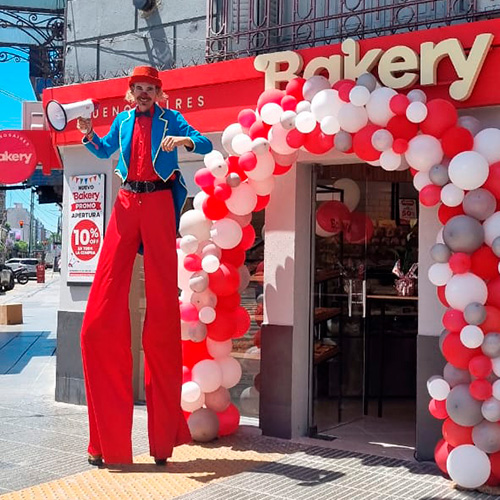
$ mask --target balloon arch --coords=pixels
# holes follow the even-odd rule
[[[252,246],[256,236],[251,223],[252,213],[265,209],[278,176],[286,174],[295,162],[301,148],[319,156],[334,148],[345,153],[354,153],[363,161],[388,171],[410,169],[422,204],[429,207],[439,204],[438,217],[443,226],[430,253],[435,263],[429,268],[429,279],[437,288],[437,296],[447,310],[444,315],[440,346],[447,363],[442,376],[434,376],[428,382],[430,397],[429,411],[435,418],[443,420],[442,437],[435,449],[436,461],[441,470],[463,487],[475,488],[485,484],[500,485],[500,211],[496,210],[500,199],[500,130],[493,128],[482,129],[478,120],[470,116],[458,117],[454,104],[442,99],[427,100],[425,92],[415,89],[406,95],[380,85],[372,74],[362,74],[357,81],[343,80],[332,85],[322,76],[292,79],[284,90],[266,90],[259,97],[256,110],[244,109],[238,114],[238,122],[228,126],[222,134],[222,144],[228,156],[214,150],[204,158],[205,167],[197,171],[194,182],[202,189],[194,198],[194,208],[181,216],[178,244],[178,271],[184,364],[182,403],[194,440],[204,441],[232,433],[238,428],[240,415],[235,405],[231,403],[228,389],[239,383],[242,372],[239,362],[231,357],[232,339],[243,336],[250,327],[250,315],[240,304],[240,294],[248,286],[250,275],[244,264],[246,250]]]

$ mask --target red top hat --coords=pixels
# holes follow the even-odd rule
[[[150,66],[138,66],[134,68],[134,69],[132,74],[129,79],[129,86],[138,82],[144,82],[153,84],[157,87],[162,88],[162,82],[159,76],[157,69]]]

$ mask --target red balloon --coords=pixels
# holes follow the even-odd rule
[[[344,233],[347,242],[353,244],[362,244],[370,241],[373,235],[374,229],[372,220],[364,213],[358,212],[352,212],[348,221],[346,229]]]
[[[457,215],[462,215],[465,213],[463,209],[462,205],[455,207],[450,207],[446,205],[441,204],[438,209],[438,217],[441,223],[444,225],[453,217]]]
[[[197,321],[198,319],[198,311],[196,307],[192,304],[190,303],[181,303],[179,307],[180,307],[180,314],[181,320],[186,322]]]
[[[462,274],[468,272],[471,268],[472,263],[471,258],[468,254],[461,252],[457,252],[451,256],[448,263],[454,274]]]
[[[394,139],[402,138],[408,141],[418,134],[419,129],[417,124],[411,122],[404,116],[393,116],[387,124],[386,129],[393,135]]]
[[[490,358],[486,356],[481,354],[482,355],[476,355],[470,359],[468,367],[471,374],[475,377],[484,379],[490,375],[492,371],[492,362]]]
[[[268,137],[268,133],[271,127],[270,125],[266,124],[259,119],[257,119],[253,125],[249,128],[248,135],[249,135],[251,139],[255,139],[259,137],[261,137],[267,139]]]
[[[202,268],[201,262],[201,258],[199,255],[195,254],[188,254],[184,259],[183,263],[184,267],[187,271],[194,272],[200,271]]]
[[[249,314],[247,310],[243,307],[239,306],[234,313],[236,324],[236,328],[232,338],[238,338],[243,336],[247,333],[250,328],[251,323],[251,319]]]
[[[421,203],[425,206],[430,207],[435,205],[440,202],[441,196],[441,187],[433,184],[429,184],[422,188],[419,193],[419,199]]]
[[[195,183],[204,191],[209,195],[213,194],[214,188],[214,184],[215,178],[207,168],[201,168],[195,173],[194,178]]]
[[[448,475],[447,466],[447,460],[449,455],[454,447],[452,446],[443,439],[441,439],[437,444],[434,451],[435,462],[439,468],[444,474]]]
[[[500,452],[496,452],[496,453],[489,454],[490,464],[491,462],[491,468],[492,472],[495,476],[500,477]]]
[[[270,195],[267,195],[263,196],[257,195],[257,203],[254,209],[254,212],[257,212],[263,210],[268,204],[270,200]]]
[[[238,121],[242,127],[246,128],[250,128],[255,122],[257,118],[256,113],[251,109],[244,109],[239,112],[238,117]]]
[[[228,165],[228,174],[230,173],[234,173],[238,174],[242,182],[247,179],[247,176],[245,172],[239,165],[239,157],[235,156],[229,156],[226,161]]]
[[[244,264],[246,256],[245,250],[239,245],[231,249],[222,249],[221,260],[224,263],[229,263],[238,268]]]
[[[455,447],[466,444],[473,444],[472,433],[473,427],[465,427],[458,424],[454,422],[451,418],[447,418],[443,423],[442,429],[442,433],[444,438],[451,446]]]
[[[379,125],[368,124],[353,135],[353,149],[356,155],[361,159],[365,161],[374,161],[380,159],[381,152],[375,149],[372,144],[372,137],[374,133],[381,128]]]
[[[230,295],[237,291],[240,283],[240,279],[238,271],[234,266],[228,263],[222,263],[217,271],[209,274],[209,287],[216,295],[225,296]]]
[[[304,85],[306,81],[304,78],[297,77],[289,81],[286,86],[285,91],[287,95],[295,97],[296,101],[301,101],[304,99],[302,91]]]
[[[319,225],[322,229],[335,235],[340,233],[343,229],[345,224],[350,220],[350,212],[347,206],[343,203],[336,200],[323,202],[317,210],[316,215],[316,219]]]
[[[298,101],[294,96],[290,95],[286,95],[282,98],[281,102],[281,106],[284,111],[291,110],[291,111],[295,111]]]
[[[254,317],[255,321],[260,328],[263,322],[263,314],[264,312],[263,305],[262,303],[258,303],[255,310]]]
[[[332,85],[332,89],[339,91],[340,88],[347,83],[352,85],[350,86],[354,86],[357,83],[352,79],[343,79],[339,80]]]
[[[305,136],[304,146],[310,153],[315,154],[324,154],[333,148],[334,142],[334,136],[325,134],[321,131],[319,123],[314,130]]]
[[[275,167],[273,173],[273,175],[284,175],[292,168],[293,164],[284,166],[277,163],[276,162]]]
[[[444,399],[443,401],[432,399],[429,403],[429,411],[434,418],[441,420],[448,418],[448,414],[446,408],[446,402]]]
[[[470,360],[474,357],[481,354],[482,352],[480,347],[473,349],[468,348],[462,344],[459,333],[450,333],[445,338],[442,345],[442,351],[446,360],[454,366],[461,369],[468,369]]]
[[[488,381],[482,378],[473,381],[469,386],[469,391],[472,397],[477,400],[481,401],[485,401],[492,397],[493,390],[492,389],[492,384]]]
[[[350,100],[349,96],[350,92],[355,85],[355,81],[343,81],[345,82],[341,84],[338,89],[338,94],[340,99],[345,102],[350,102]]]
[[[250,152],[243,153],[240,157],[238,163],[241,168],[246,171],[250,171],[254,169],[256,167],[257,163],[257,158],[255,154],[256,153]]]
[[[221,201],[225,201],[226,200],[231,196],[232,192],[232,190],[230,186],[226,184],[220,184],[214,187],[214,197]]]
[[[495,307],[500,309],[500,276],[490,280],[488,284],[487,283],[488,295],[487,304]]]
[[[226,410],[217,414],[219,421],[219,429],[218,436],[224,436],[232,434],[238,429],[239,425],[240,418],[240,414],[236,406],[231,403]]]
[[[483,185],[482,188],[489,190],[495,197],[495,198],[500,199],[500,162],[492,164],[489,168],[489,173],[488,177],[486,181]]]
[[[256,235],[255,234],[255,230],[251,224],[249,224],[243,228],[242,229],[242,239],[239,245],[243,250],[247,250],[251,248],[254,244]]]
[[[453,309],[448,309],[443,316],[442,322],[444,327],[451,332],[460,333],[463,327],[467,326],[467,322],[465,321],[463,312],[459,310]]]
[[[420,128],[423,133],[432,135],[438,138],[441,138],[445,132],[456,124],[458,119],[458,114],[454,105],[450,102],[444,99],[433,99],[426,103],[428,113],[426,119],[420,124]]]
[[[408,147],[408,141],[405,139],[399,138],[394,140],[392,148],[395,153],[399,154],[403,154],[407,151]]]
[[[486,319],[483,323],[479,325],[485,335],[486,334],[492,332],[500,332],[500,310],[493,306],[485,305],[486,313]]]
[[[183,365],[189,369],[190,369],[197,363],[202,360],[207,359],[213,359],[208,352],[205,340],[198,342],[193,342],[189,340],[182,340]]]
[[[450,307],[447,301],[445,296],[445,292],[446,286],[438,286],[436,290],[437,290],[437,294],[438,298],[442,304],[446,307]]]
[[[281,104],[281,101],[285,94],[285,92],[281,90],[275,89],[268,89],[261,93],[258,99],[257,104],[257,109],[259,113],[264,105],[268,103],[275,103],[279,105]]]
[[[217,309],[233,311],[239,306],[241,301],[240,293],[236,292],[232,294],[227,296],[221,296],[217,298]]]
[[[483,245],[471,255],[471,260],[472,264],[471,268],[472,272],[487,281],[499,276],[498,264],[499,260],[490,247],[486,245]]]
[[[397,94],[390,99],[389,106],[392,112],[399,116],[403,116],[406,114],[406,110],[410,102],[407,96],[403,94]]]
[[[491,473],[489,478],[488,479],[485,484],[489,486],[496,486],[500,485],[500,479],[492,473]]]
[[[474,141],[471,133],[466,129],[462,127],[450,127],[443,135],[441,139],[441,143],[444,154],[449,158],[452,158],[458,154],[465,151],[472,150]]]
[[[185,383],[192,380],[192,376],[191,371],[187,366],[183,366],[182,369],[182,383]]]
[[[207,336],[213,340],[221,342],[231,339],[234,334],[236,327],[236,320],[233,313],[231,311],[224,309],[220,309],[217,305],[216,310],[216,317],[214,321],[207,325]]]
[[[296,129],[291,129],[286,136],[286,141],[288,145],[292,148],[297,148],[297,149],[303,146],[306,140],[307,135],[303,133],[302,133]]]
[[[255,333],[253,341],[255,346],[260,348],[261,346],[261,329],[259,328]]]
[[[203,200],[202,205],[202,210],[206,217],[211,220],[219,220],[223,218],[227,215],[229,211],[225,203],[214,196],[209,196]]]

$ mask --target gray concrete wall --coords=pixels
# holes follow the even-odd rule
[[[133,67],[143,64],[153,65],[159,69],[167,69],[204,63],[206,22],[206,0],[189,0],[189,2],[179,2],[175,0],[156,0],[157,5],[152,11],[145,13],[136,10],[131,1],[111,0],[104,2],[97,0],[73,0],[68,2],[67,13],[68,18],[65,75],[68,82],[78,82],[127,75]]]

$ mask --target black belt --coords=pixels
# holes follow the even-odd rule
[[[120,187],[123,189],[135,193],[149,193],[157,191],[173,189],[173,182],[170,178],[166,181],[127,181]]]

